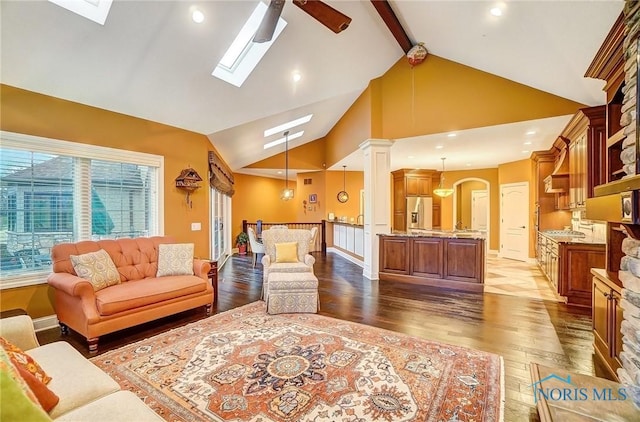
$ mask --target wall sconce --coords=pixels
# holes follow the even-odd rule
[[[190,194],[201,187],[198,182],[202,182],[202,179],[197,172],[197,171],[192,168],[188,168],[183,170],[182,170],[180,175],[175,179],[175,184],[176,188],[186,191],[186,202],[189,207],[192,208],[192,203],[190,200]]]

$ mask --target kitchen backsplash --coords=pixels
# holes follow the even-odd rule
[[[571,220],[572,224],[572,230],[581,232],[585,234],[586,238],[596,242],[606,242],[606,223],[604,222],[584,219],[582,216],[583,212],[579,211],[573,211]]]

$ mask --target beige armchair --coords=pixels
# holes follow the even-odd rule
[[[313,265],[315,262],[315,258],[309,254],[309,246],[311,239],[311,231],[304,229],[292,229],[284,230],[278,229],[274,230],[271,229],[262,231],[262,239],[265,250],[265,255],[262,259],[262,263],[264,268],[263,275],[263,285],[266,285],[269,273],[276,272],[294,273],[303,272],[309,272],[313,273]],[[292,263],[280,263],[276,262],[276,243],[284,243],[287,242],[297,242],[297,248],[298,262]]]

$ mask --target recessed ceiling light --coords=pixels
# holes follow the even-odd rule
[[[527,141],[522,144],[526,145],[530,145],[533,143],[531,141]]]
[[[455,133],[449,133],[447,136],[447,137],[452,138],[457,136],[457,134]]]
[[[280,144],[285,143],[285,142],[287,138],[285,136],[274,141],[268,143],[264,145],[264,149],[267,149]],[[303,135],[304,131],[300,131],[295,133],[288,136],[288,140],[290,141],[297,138],[301,137]]]
[[[499,7],[494,7],[490,9],[491,16],[492,15],[497,17],[502,16],[503,12],[501,8]]]
[[[526,135],[532,135],[536,134],[536,131],[532,130],[527,132],[526,131]]]
[[[192,20],[196,23],[201,23],[204,21],[204,17],[205,17],[203,12],[197,9],[194,9],[192,13]]]
[[[271,128],[264,131],[264,136],[265,138],[292,128],[301,125],[310,121],[313,115],[312,113],[302,117],[282,124]],[[290,138],[291,140],[291,135]]]
[[[445,147],[442,145],[436,145],[435,148],[438,149],[442,149]]]
[[[301,79],[301,75],[298,71],[294,71],[292,74],[292,78],[294,82],[299,82]]]
[[[281,171],[277,171],[277,174],[283,174],[283,172]]]

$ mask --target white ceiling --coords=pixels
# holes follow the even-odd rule
[[[349,28],[337,36],[288,1],[282,15],[289,25],[240,89],[212,77],[211,72],[258,1],[114,1],[104,26],[80,17],[47,1],[0,1],[2,83],[207,134],[234,170],[283,151],[283,146],[264,151],[263,130],[308,113],[315,114],[303,137],[291,142],[291,148],[324,136],[373,78],[382,75],[404,54],[369,1],[330,1],[326,2],[354,19]],[[395,1],[390,2],[412,40],[422,41],[433,54],[589,105],[604,104],[603,82],[584,78],[584,73],[622,8],[623,1],[506,1],[504,17],[494,18],[488,12],[494,1]],[[434,149],[443,134],[397,141],[393,148],[392,166],[440,168],[440,156],[447,156],[446,169],[489,167],[522,158],[523,131],[534,125],[541,129],[536,149],[547,149],[567,121],[567,116],[463,132],[441,151]],[[205,13],[204,24],[192,23],[189,12],[195,5]],[[335,166],[356,167],[357,156],[349,156]],[[302,80],[295,85],[290,76],[294,70],[302,73]],[[403,157],[410,155],[422,157],[403,162]]]

